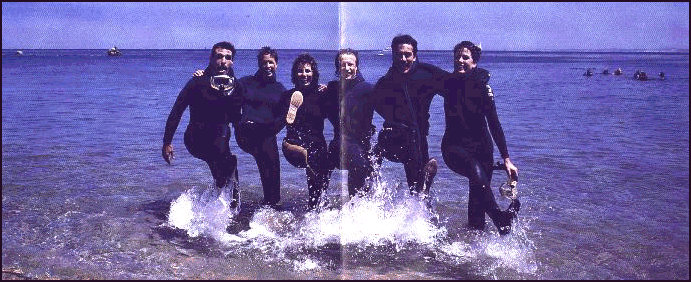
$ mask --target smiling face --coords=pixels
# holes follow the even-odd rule
[[[468,48],[460,48],[454,55],[454,72],[459,73],[465,74],[470,72],[477,67],[477,64],[473,58],[471,52]]]
[[[408,73],[412,68],[413,63],[416,61],[416,57],[413,46],[410,44],[399,44],[396,49],[393,50],[392,54],[393,64],[400,72],[404,73]]]
[[[231,50],[222,48],[216,48],[210,59],[210,68],[212,72],[211,76],[212,75],[228,75],[229,71],[233,63],[232,58],[233,55]]]
[[[277,68],[277,63],[275,58],[269,54],[264,54],[261,60],[258,62],[259,68],[262,72],[265,78],[268,78],[275,77],[275,73]]]
[[[296,76],[297,77],[296,88],[300,88],[303,89],[308,87],[311,83],[313,78],[313,74],[312,65],[308,63],[303,63],[305,64],[300,64],[297,69]]]
[[[353,54],[341,54],[340,57],[340,74],[341,78],[346,79],[352,79],[356,77],[358,67],[357,66],[357,60],[355,55]]]

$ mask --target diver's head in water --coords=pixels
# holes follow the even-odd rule
[[[348,48],[348,49],[340,49],[335,58],[336,76],[346,80],[353,79],[356,77],[359,71],[359,62],[358,51]]]
[[[454,72],[457,73],[466,74],[472,72],[476,68],[481,56],[481,47],[476,45],[469,41],[463,41],[454,47]]]
[[[318,87],[319,73],[316,60],[312,56],[308,54],[300,54],[295,60],[292,67],[291,74],[291,80],[297,89],[302,90],[310,89]]]
[[[209,75],[213,76],[220,75],[226,75],[233,76],[232,65],[236,50],[232,43],[224,41],[215,44],[211,49],[211,53],[209,59],[209,69],[211,73]]]
[[[278,63],[278,56],[276,50],[273,49],[265,45],[258,53],[257,58],[258,67],[260,75],[266,80],[276,80],[276,71]]]

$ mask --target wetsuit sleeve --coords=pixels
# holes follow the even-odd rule
[[[241,80],[238,80],[237,86],[233,93],[230,97],[229,106],[230,104],[229,113],[229,121],[233,123],[239,122],[241,118],[241,107],[244,100],[245,95],[246,91],[246,87],[244,85]]]
[[[385,90],[383,86],[384,82],[384,76],[377,81],[377,82],[372,89],[372,91],[370,97],[370,101],[373,107],[374,111],[378,114],[383,118],[385,116],[384,113],[384,102],[382,101],[383,93]]]
[[[185,110],[189,105],[189,94],[193,88],[195,84],[194,79],[190,79],[183,89],[182,89],[177,98],[171,110],[167,119],[163,141],[163,145],[168,145],[172,143],[172,140],[181,118]]]
[[[449,77],[450,73],[444,70],[439,68],[435,68],[433,71],[433,76],[430,82],[432,89],[434,89],[435,93],[445,98],[448,91],[446,87],[445,86],[445,82],[448,77]]]
[[[500,154],[502,158],[508,158],[509,156],[508,150],[503,129],[499,121],[496,109],[493,92],[491,88],[488,84],[485,84],[485,89],[483,89],[484,107],[485,114],[492,137],[499,150]]]
[[[339,124],[339,104],[338,99],[339,83],[330,82],[327,84],[326,97],[324,103],[324,107],[327,114],[327,118],[331,123],[335,131],[341,129],[335,129],[340,126]]]

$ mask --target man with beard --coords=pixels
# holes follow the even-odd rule
[[[239,203],[237,164],[237,159],[230,151],[229,143],[230,137],[230,130],[229,123],[239,118],[239,97],[243,90],[236,85],[232,65],[236,50],[233,44],[224,41],[216,44],[212,47],[208,65],[203,75],[191,78],[179,94],[167,119],[163,141],[162,154],[165,161],[170,164],[174,156],[172,140],[183,113],[189,105],[190,111],[189,123],[184,135],[184,142],[187,149],[194,157],[204,160],[208,165],[215,181],[216,186],[219,190],[232,186],[232,200],[230,204],[231,209],[237,207]]]
[[[403,163],[407,180],[411,193],[415,194],[419,193],[428,194],[437,168],[437,163],[435,159],[429,159],[427,137],[429,130],[429,111],[432,100],[435,94],[441,94],[443,86],[441,81],[447,72],[433,65],[419,62],[417,58],[417,41],[409,35],[400,35],[393,38],[391,45],[392,51],[392,65],[386,74],[378,80],[373,90],[372,101],[375,110],[384,120],[383,127],[378,136],[378,141],[373,150],[379,166],[382,161],[382,155],[391,161]]]

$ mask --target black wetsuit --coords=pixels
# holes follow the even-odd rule
[[[323,133],[324,129],[324,122],[327,117],[325,104],[326,96],[317,92],[316,81],[314,86],[304,90],[300,90],[303,96],[303,103],[298,109],[294,123],[287,126],[287,132],[284,141],[294,145],[297,145],[307,150],[307,164],[304,156],[288,151],[283,146],[283,154],[290,164],[299,168],[307,168],[306,172],[309,195],[308,203],[310,208],[316,207],[323,191],[328,188],[329,183],[329,179],[332,169],[329,164],[328,151],[327,144]],[[289,105],[291,96],[296,89],[294,88],[282,94],[282,103],[286,114]]]
[[[435,94],[440,94],[443,89],[442,78],[449,73],[431,64],[421,63],[415,61],[409,73],[402,73],[393,67],[375,84],[372,96],[372,104],[376,112],[385,119],[383,127],[378,136],[378,140],[373,152],[379,157],[378,162],[382,162],[380,156],[382,155],[391,161],[403,163],[408,184],[412,192],[419,192],[423,190],[424,166],[429,159],[427,139],[429,128],[429,111],[432,100]]]
[[[497,222],[505,219],[500,219],[502,211],[500,211],[491,188],[493,153],[494,148],[492,140],[496,143],[502,158],[508,158],[509,156],[504,134],[497,115],[493,94],[488,84],[489,74],[485,69],[477,68],[469,75],[449,74],[445,82],[445,86],[448,92],[444,96],[444,104],[446,128],[441,145],[443,159],[449,168],[469,179],[469,193],[468,214],[470,226],[477,229],[484,229],[486,212],[498,226],[507,223]]]
[[[370,160],[371,138],[376,130],[372,122],[374,109],[371,103],[372,84],[366,82],[359,72],[355,78],[348,80],[338,80],[329,82],[326,95],[328,102],[327,111],[329,120],[332,124],[334,129],[334,138],[329,145],[329,155],[333,167],[348,170],[348,189],[351,197],[361,190],[367,190],[364,182],[374,169]]]
[[[190,79],[179,94],[167,120],[163,141],[164,145],[170,145],[185,109],[189,106],[190,110],[189,123],[184,135],[184,142],[187,149],[194,157],[204,160],[208,165],[218,187],[225,187],[232,176],[237,182],[237,158],[230,152],[229,142],[231,133],[229,123],[239,118],[239,109],[240,101],[238,97],[244,91],[238,83],[232,93],[226,96],[222,91],[211,88],[209,75],[211,71],[207,68],[204,75]],[[232,68],[230,74],[232,77]]]
[[[280,200],[280,163],[276,135],[285,125],[285,115],[283,107],[280,103],[281,94],[287,90],[281,83],[276,81],[274,75],[271,80],[267,80],[260,70],[255,75],[243,77],[240,82],[245,90],[242,94],[242,115],[240,121],[234,123],[236,142],[241,149],[254,157],[258,167],[262,184],[264,196],[263,204],[277,204]]]

